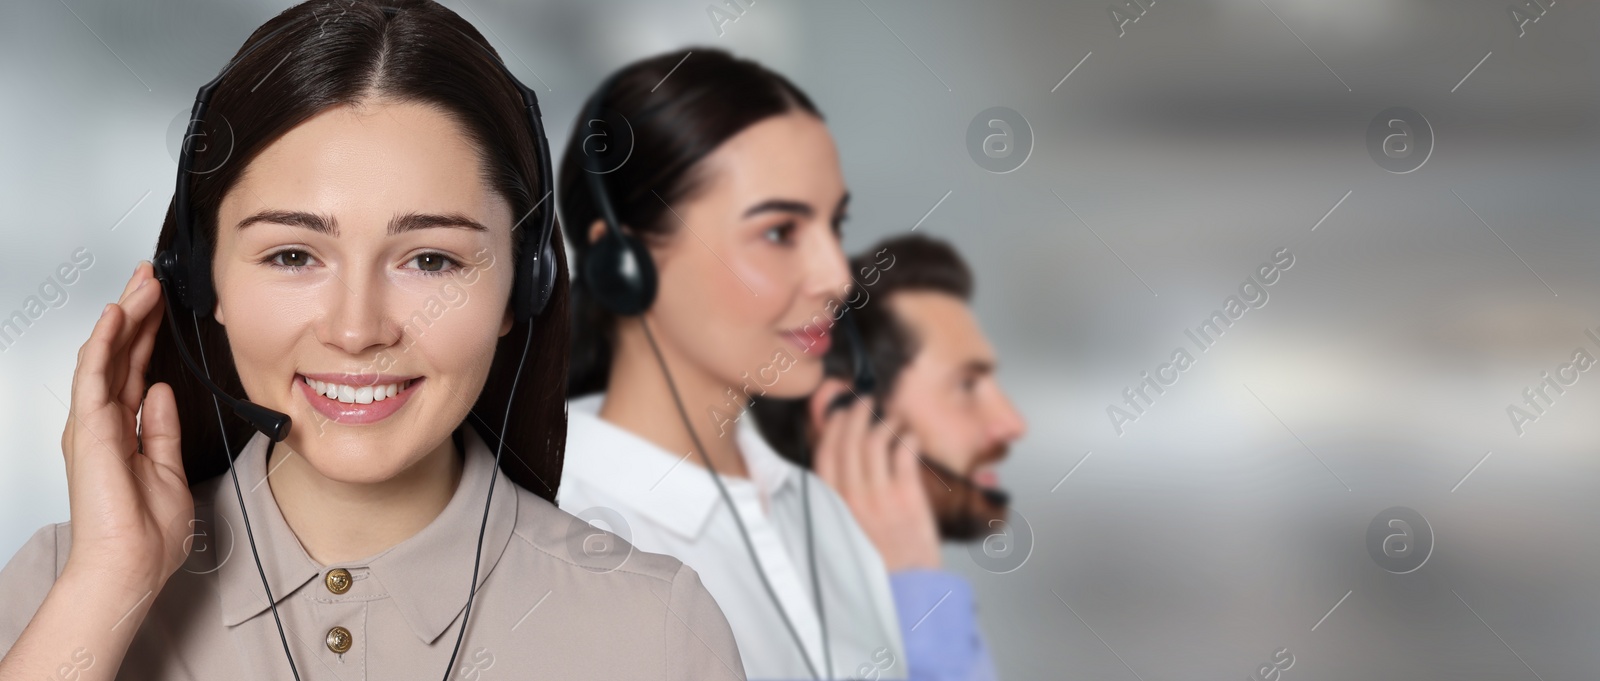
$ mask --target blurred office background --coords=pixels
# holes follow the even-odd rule
[[[1600,532],[1600,371],[1583,371],[1519,430],[1507,412],[1578,353],[1599,358],[1600,268],[1598,9],[1591,3],[1542,0],[1098,0],[1089,1],[765,0],[734,5],[706,0],[552,2],[444,1],[479,27],[541,97],[552,144],[564,145],[579,103],[604,73],[643,55],[713,45],[755,58],[792,77],[822,107],[840,148],[852,198],[849,250],[911,228],[956,242],[978,272],[976,308],[1002,359],[1000,375],[1031,425],[1001,470],[1021,519],[984,549],[950,546],[946,564],[972,578],[1003,679],[1242,678],[1293,656],[1292,679],[1580,679],[1600,668]],[[10,314],[81,247],[95,258],[68,295],[0,354],[0,556],[9,557],[37,527],[69,517],[59,444],[75,355],[102,304],[115,299],[137,260],[148,258],[173,185],[178,128],[196,93],[256,26],[289,3],[250,0],[29,0],[0,7],[0,204],[8,265],[0,270],[0,313]],[[1187,337],[1282,248],[1295,261],[1207,352]],[[1195,360],[1119,434],[1107,411],[1181,347]],[[996,106],[1008,110],[977,121],[979,140],[1010,125],[1011,153],[968,148],[975,117]]]

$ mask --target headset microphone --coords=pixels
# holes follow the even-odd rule
[[[237,415],[249,422],[254,428],[265,434],[274,442],[281,442],[288,436],[292,423],[288,415],[229,395],[208,378],[207,372],[201,369],[191,355],[175,321],[176,312],[171,300],[172,296],[165,293],[171,290],[173,265],[171,253],[162,252],[153,263],[156,279],[162,283],[169,328],[182,360],[189,370],[216,398],[229,405]]]
[[[292,423],[287,415],[228,395],[213,383],[193,358],[178,327],[172,299],[176,297],[184,307],[195,313],[208,313],[214,308],[215,298],[208,261],[203,267],[192,267],[199,253],[204,253],[203,235],[193,229],[193,216],[187,179],[193,171],[194,155],[191,144],[199,135],[200,124],[208,109],[212,93],[234,65],[289,26],[285,25],[264,36],[246,49],[215,78],[201,87],[197,95],[182,144],[174,199],[175,237],[172,249],[159,252],[152,262],[155,277],[160,281],[167,310],[167,321],[181,358],[192,374],[218,399],[228,404],[234,412],[277,443],[288,436]]]
[[[826,406],[825,415],[849,406],[854,398],[865,399],[872,397],[876,387],[876,377],[871,367],[863,337],[849,307],[845,306],[838,321],[851,356],[853,392],[839,394]],[[966,475],[958,472],[918,451],[917,458],[942,478],[950,478],[980,495],[993,506],[1003,507],[1009,504],[1010,494],[1003,490],[981,486]]]

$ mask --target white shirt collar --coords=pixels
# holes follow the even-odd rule
[[[680,536],[695,540],[704,530],[711,515],[722,501],[709,472],[699,464],[698,452],[671,452],[598,416],[605,394],[596,393],[569,400],[567,457],[564,464],[567,473],[659,523]],[[740,486],[754,484],[767,499],[798,482],[797,466],[781,457],[761,436],[752,418],[739,418],[735,437],[753,479],[747,480],[723,476],[722,481],[731,491]]]
[[[779,455],[763,437],[755,423],[755,417],[746,411],[739,419],[736,429],[737,442],[750,472],[759,489],[769,498],[779,493],[787,486],[798,483],[799,474],[803,473],[798,466]]]

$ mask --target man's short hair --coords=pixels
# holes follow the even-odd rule
[[[949,242],[921,235],[909,234],[884,239],[850,260],[850,271],[857,285],[851,301],[865,301],[848,304],[860,330],[866,356],[875,377],[879,404],[885,403],[894,391],[900,373],[919,353],[922,341],[908,324],[896,317],[887,302],[893,294],[903,292],[931,292],[947,294],[970,303],[974,286],[970,268]],[[805,435],[809,422],[808,397],[792,400],[754,399],[751,410],[763,435],[780,454],[797,463],[808,464],[810,457]],[[848,380],[853,379],[853,348],[836,334],[823,362],[826,376]]]
[[[899,374],[921,349],[921,339],[905,321],[895,316],[888,301],[894,294],[902,292],[930,292],[947,294],[965,301],[971,301],[973,281],[970,269],[954,248],[944,241],[916,234],[908,234],[883,240],[850,261],[851,272],[856,277],[858,289],[870,296],[860,307],[851,310],[860,329],[867,357],[877,383],[880,400],[886,401],[894,392]],[[828,376],[848,379],[852,377],[853,349],[836,336],[824,361]],[[887,267],[879,265],[886,259],[890,259]],[[863,280],[874,275],[875,281]]]

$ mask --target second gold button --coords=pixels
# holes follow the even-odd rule
[[[329,591],[335,594],[345,594],[351,587],[353,582],[351,574],[349,571],[343,568],[336,568],[329,571],[325,577],[325,584]]]
[[[335,626],[329,630],[326,639],[326,643],[329,649],[335,653],[342,654],[348,651],[351,647],[353,643],[353,636],[349,630],[340,626]]]

